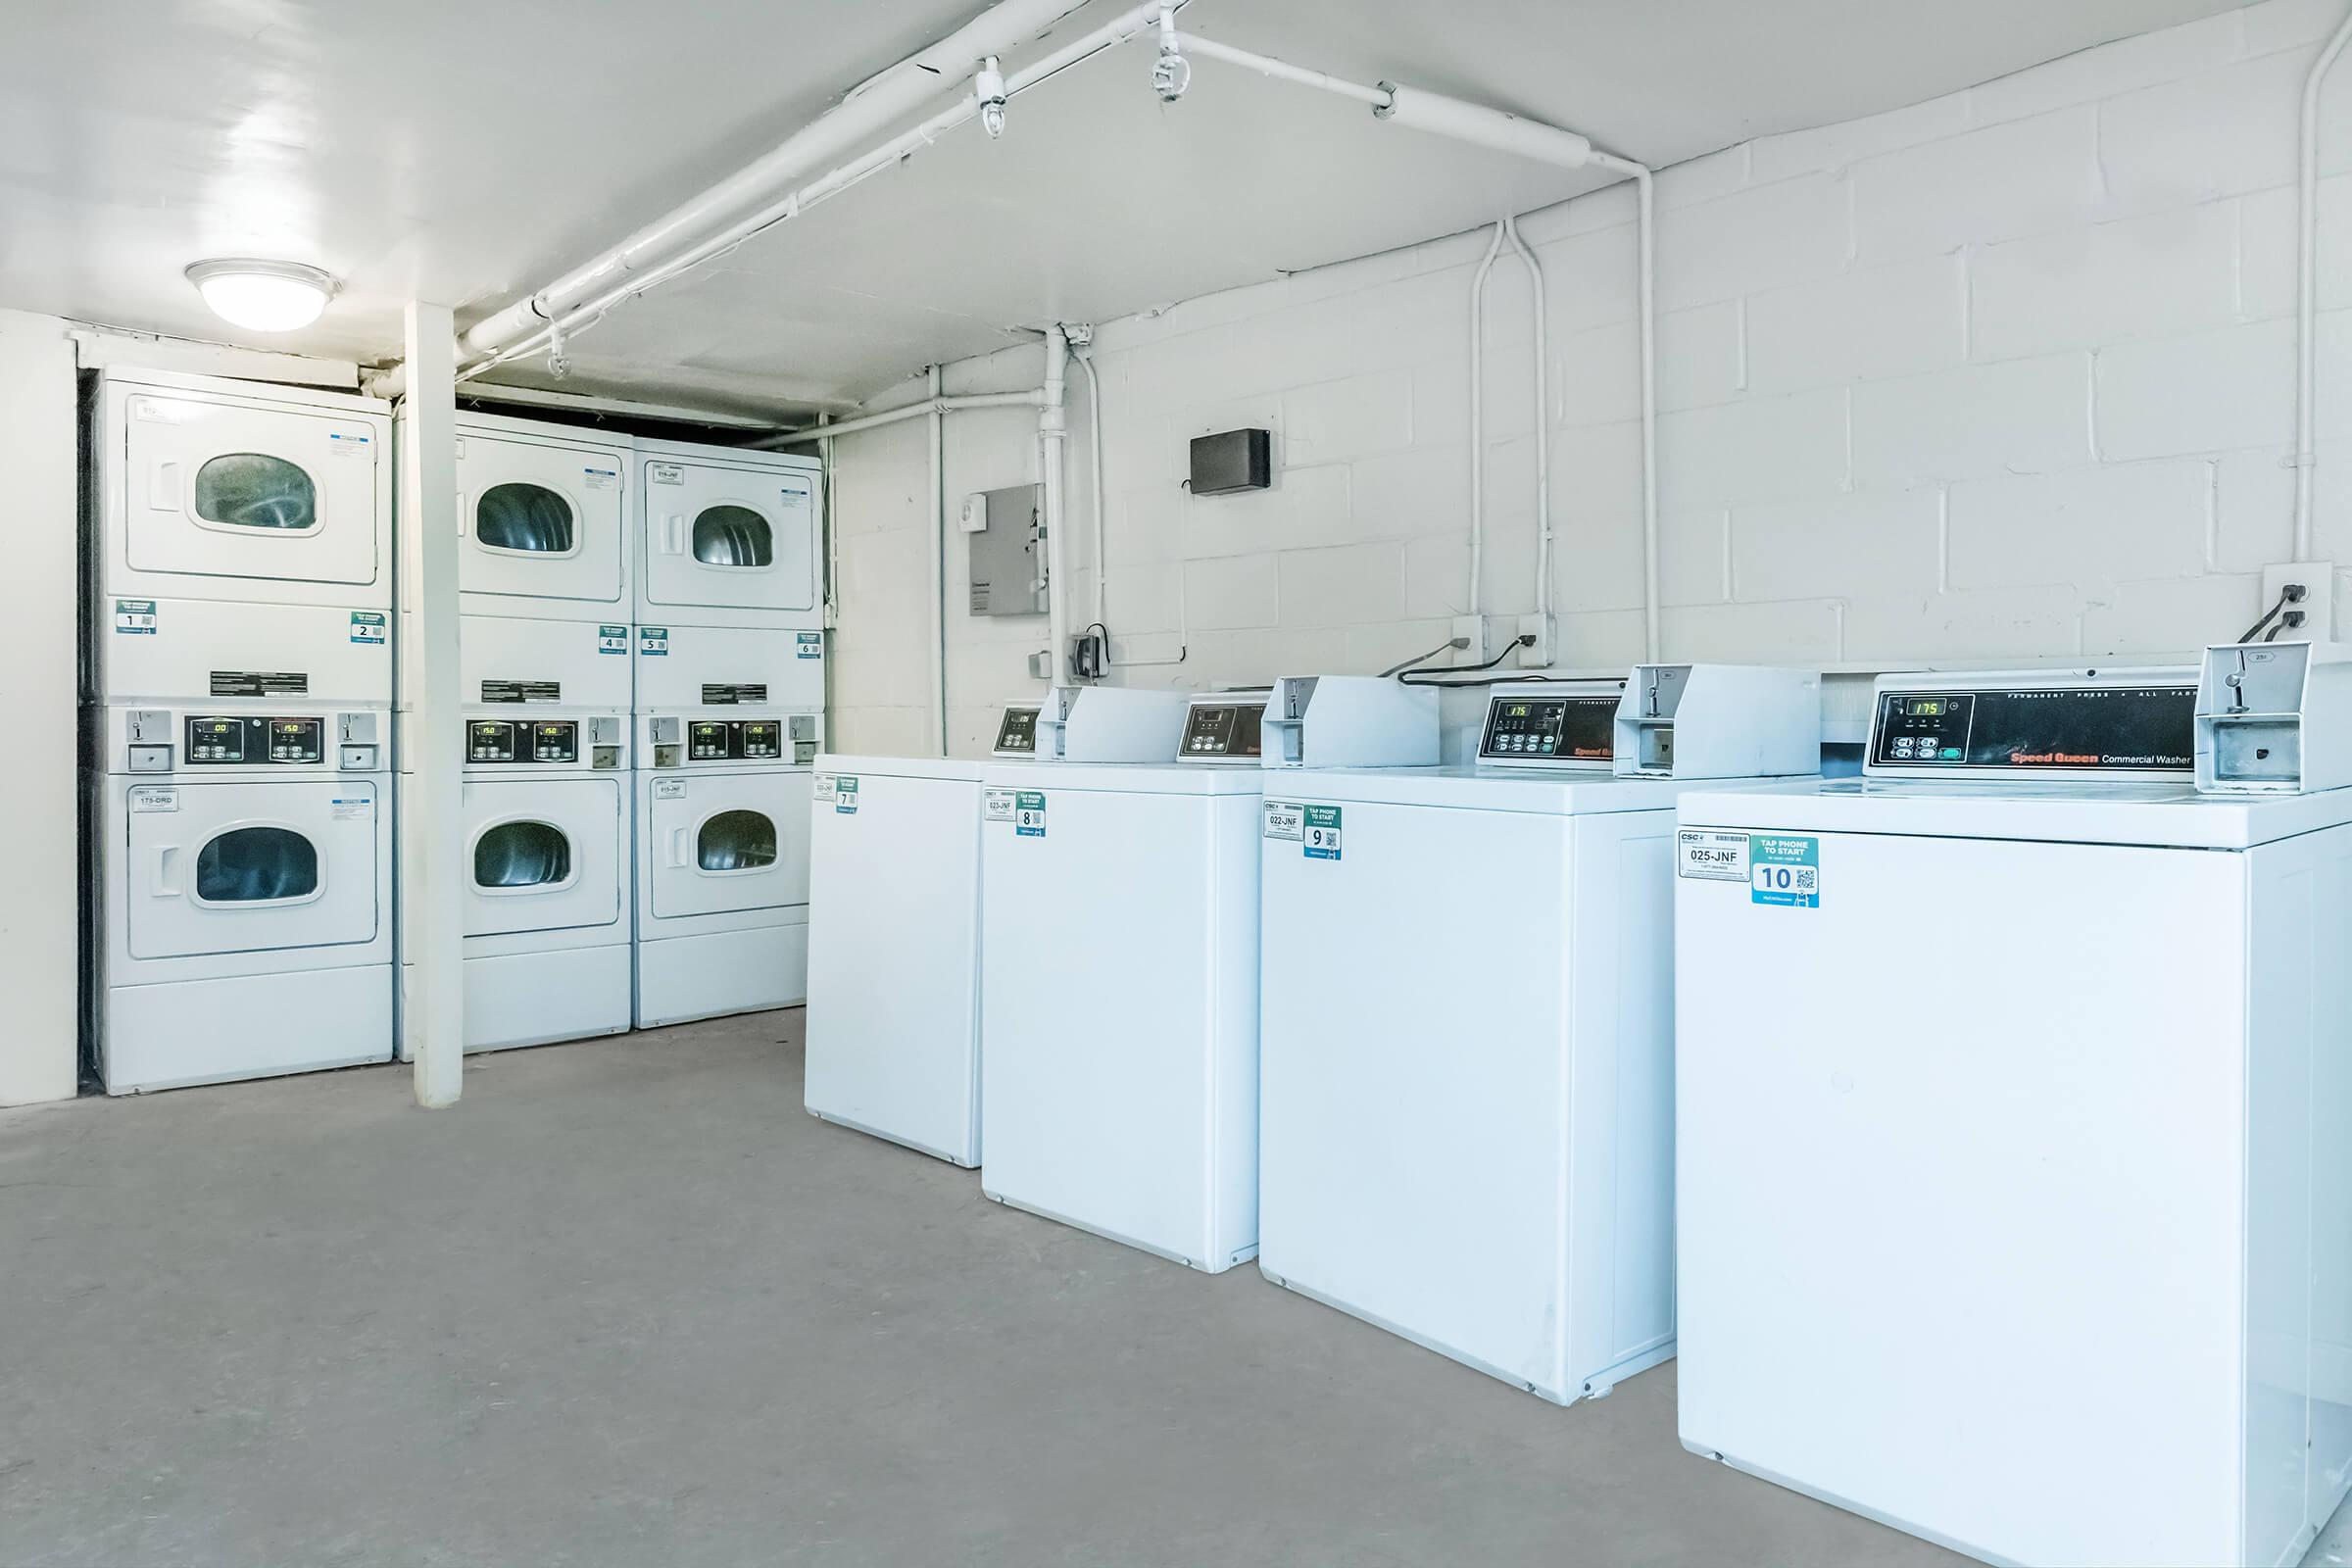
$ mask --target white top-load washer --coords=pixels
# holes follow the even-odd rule
[[[1987,1560],[2035,1563],[2268,1564],[2298,1561],[2352,1479],[2352,790],[2300,791],[2294,755],[2337,759],[2352,713],[2324,655],[2286,643],[2210,652],[2203,686],[2190,668],[1881,677],[1864,777],[1790,790],[1694,793],[1681,802],[1677,968],[1682,1441],[1690,1449]]]
[[[462,800],[466,1049],[474,1052],[625,1032],[632,1022],[633,806],[629,659],[606,653],[591,624],[463,613],[460,620]],[[403,714],[397,786],[404,794],[422,749],[412,717]],[[420,886],[426,874],[412,836],[403,835],[403,886]],[[404,950],[403,996],[409,995],[414,973]],[[404,905],[404,943],[413,939]]]
[[[991,1197],[1212,1273],[1246,1260],[1257,1251],[1258,838],[1264,778],[1262,738],[1269,719],[1303,717],[1305,750],[1433,764],[1439,750],[1438,694],[1389,681],[1327,677],[1250,692],[1194,695],[1162,765],[1079,762],[1086,694],[1057,738],[1058,763],[1001,761],[983,771],[981,994],[983,1189]]]
[[[685,625],[749,626],[821,632],[820,569],[823,467],[817,460],[781,454],[643,438],[635,442],[641,525],[635,586],[638,622],[658,632]]]
[[[680,627],[663,653],[638,652],[634,749],[637,819],[636,1023],[642,1027],[796,1004],[806,998],[811,769],[822,743],[823,663],[820,635],[746,627]]]
[[[102,643],[97,696],[106,702],[159,705],[245,697],[284,704],[373,705],[391,701],[392,519],[389,406],[376,399],[162,371],[107,370],[99,391],[97,471],[102,557],[93,617]]]
[[[1597,1395],[1674,1352],[1672,1161],[1672,851],[1676,798],[1726,767],[1744,774],[1817,772],[1821,731],[1819,676],[1809,671],[1701,664],[1639,666],[1628,680],[1513,680],[1492,688],[1472,768],[1310,771],[1269,781],[1262,818],[1261,1269],[1270,1279],[1555,1402]]]
[[[981,1164],[979,1016],[981,778],[985,760],[824,756],[815,762],[811,850],[806,1103],[812,1114],[971,1167]],[[1077,715],[1080,748],[1092,756],[1126,744],[1135,761],[1163,760],[1173,749],[1184,707],[1181,694],[1086,687],[1083,706],[1074,688],[1007,706],[998,725],[999,755],[1033,755],[1038,713],[1047,706]]]
[[[106,936],[98,1043],[102,1080],[113,1095],[386,1060],[392,1051],[392,834],[387,796],[389,711],[384,706],[337,708],[295,702],[107,709],[104,723],[99,898]]]

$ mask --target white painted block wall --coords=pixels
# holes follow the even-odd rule
[[[2094,49],[1948,97],[1871,119],[1755,141],[1664,172],[1658,179],[1663,638],[1666,657],[1845,664],[2187,657],[2256,617],[2262,565],[2291,557],[2296,105],[2302,77],[2341,0],[2269,0],[2238,12]],[[1463,235],[1102,324],[1109,621],[1118,658],[1187,660],[1122,673],[1128,683],[1194,687],[1318,671],[1370,671],[1444,640],[1467,597],[1467,296],[1484,235]],[[1529,299],[1521,270],[1498,264],[1489,294],[1484,609],[1523,613],[1536,602],[1533,440],[1549,442],[1563,665],[1623,667],[1641,655],[1642,568],[1633,204],[1621,186],[1521,220],[1547,274],[1552,406],[1534,417]],[[847,751],[927,751],[927,446],[920,421],[836,442],[842,622],[834,665],[836,741]],[[2352,78],[2330,92],[2324,146],[2318,557],[2352,565]],[[951,527],[947,555],[951,750],[983,751],[1000,702],[1032,690],[1023,658],[1044,643],[1043,617],[998,620],[964,614],[964,542]],[[1035,478],[1034,421],[1017,410],[950,417],[948,497]],[[1192,499],[1179,488],[1189,437],[1250,423],[1274,430],[1278,483],[1260,496]],[[1090,620],[1095,576],[1083,378],[1073,377],[1072,625]],[[947,368],[951,393],[1035,385],[1039,355],[1018,351]]]

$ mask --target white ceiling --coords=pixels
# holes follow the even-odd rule
[[[0,306],[372,362],[398,354],[400,302],[414,292],[477,316],[543,281],[789,134],[857,82],[974,15],[976,0],[416,0],[359,6],[312,0],[28,0],[14,7],[0,60]],[[1148,43],[1094,59],[1016,101],[1002,142],[969,127],[583,334],[567,390],[622,392],[775,413],[863,398],[924,364],[1003,346],[1017,323],[1101,318],[1473,225],[1586,189],[1583,177],[1377,124],[1361,108],[1202,59],[1187,99],[1164,108],[1148,89]],[[1660,167],[1757,135],[1836,122],[1929,98],[2103,41],[2235,8],[2232,0],[1192,0],[1187,27],[1359,79],[1402,79],[1559,122]],[[243,337],[207,314],[179,273],[187,262],[227,253],[315,261],[348,281],[320,323],[289,338]],[[1114,0],[1090,0],[1052,41],[1096,24]]]

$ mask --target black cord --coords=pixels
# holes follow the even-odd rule
[[[2252,642],[2258,634],[2284,611],[2289,604],[2301,602],[2305,592],[2302,584],[2289,583],[2284,586],[2277,602],[2251,626],[2235,640],[2240,644]]]
[[[1511,640],[1494,658],[1481,663],[1470,665],[1423,665],[1396,671],[1395,676],[1400,683],[1412,685],[1434,685],[1456,684],[1470,685],[1493,684],[1496,682],[1454,682],[1412,679],[1416,675],[1439,674],[1473,674],[1494,669],[1520,648],[1533,645],[1536,639],[1532,634],[1523,634]]]

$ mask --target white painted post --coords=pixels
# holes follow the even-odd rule
[[[464,1026],[462,917],[462,765],[456,480],[454,324],[450,308],[410,300],[405,311],[406,360],[405,420],[400,456],[401,523],[422,547],[407,558],[421,561],[407,632],[416,642],[408,652],[417,686],[399,742],[413,765],[400,830],[408,842],[404,915],[412,976],[405,1032],[413,1057],[415,1098],[426,1108],[455,1105],[462,1092]]]

